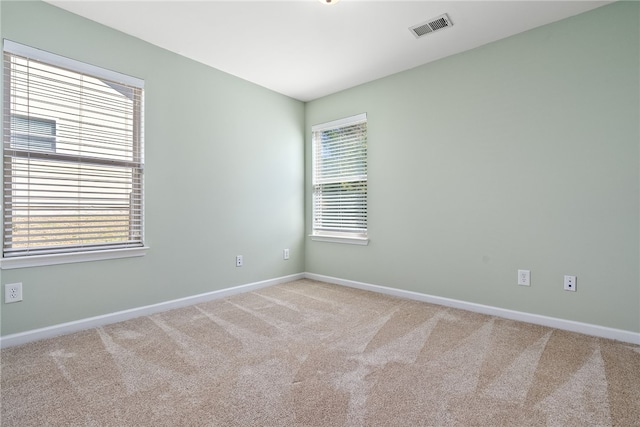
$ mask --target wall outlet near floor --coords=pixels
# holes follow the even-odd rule
[[[290,256],[290,254],[289,249],[284,249],[283,252],[283,258],[284,260],[288,260]]]
[[[576,290],[576,276],[565,275],[564,278],[564,290],[569,291],[571,291],[575,292]]]
[[[518,270],[518,280],[517,284],[523,286],[530,286],[530,270]]]
[[[15,283],[11,284],[5,284],[5,303],[11,303],[18,302],[23,300],[22,289],[22,283]]]
[[[243,256],[241,255],[237,255],[236,258],[236,267],[242,267],[243,265]]]

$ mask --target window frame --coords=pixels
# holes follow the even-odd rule
[[[317,172],[317,168],[320,164],[318,157],[319,148],[317,138],[324,132],[344,129],[358,125],[364,124],[364,135],[365,145],[368,136],[367,123],[367,112],[356,115],[312,126],[312,139],[311,143],[312,155],[311,164],[312,192],[311,233],[309,237],[314,241],[360,245],[368,245],[369,241],[368,228],[368,155],[366,145],[365,147],[362,162],[364,169],[364,175],[355,180],[347,174],[328,179],[327,178],[319,179]],[[316,226],[318,221],[317,214],[318,193],[322,185],[332,184],[344,185],[350,183],[363,181],[364,185],[360,183],[360,190],[364,189],[364,203],[359,206],[364,206],[364,216],[365,228],[351,231],[341,229],[343,225],[339,226],[334,230],[328,230]]]
[[[3,64],[5,55],[21,56],[41,62],[53,67],[65,69],[95,78],[137,87],[140,91],[140,98],[134,109],[134,133],[136,133],[133,153],[138,155],[137,167],[131,171],[139,180],[139,184],[140,200],[136,205],[140,212],[139,238],[134,244],[118,247],[110,247],[106,240],[101,244],[97,244],[92,247],[79,246],[70,250],[62,250],[49,253],[24,254],[6,256],[4,247],[6,222],[4,215],[6,194],[7,190],[6,183],[11,184],[13,178],[9,176],[5,179],[4,175],[6,172],[5,141],[12,141],[11,128],[12,116],[20,116],[9,107],[11,80],[5,74],[3,65],[3,92],[2,96],[3,110],[2,120],[3,148],[3,212],[2,231],[3,251],[0,261],[0,269],[8,269],[122,258],[143,256],[149,248],[145,245],[144,226],[144,123],[144,80],[68,58],[8,40],[3,39]],[[41,149],[21,150],[20,146],[13,152],[28,151],[38,157],[53,159],[57,157],[64,158],[64,154],[55,154],[56,137],[54,128],[52,146],[53,150]],[[105,164],[111,163],[117,165],[118,162],[105,161]],[[37,115],[30,118],[38,120]],[[129,224],[129,233],[133,230]]]

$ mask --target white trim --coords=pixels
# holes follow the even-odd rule
[[[66,253],[39,255],[35,255],[0,259],[0,269],[13,269],[42,266],[104,260],[144,256],[150,247],[137,247],[135,248],[128,248]]]
[[[298,280],[304,278],[304,273],[290,275],[219,290],[159,303],[116,312],[42,328],[0,337],[0,348],[6,348],[39,340],[58,336],[127,320],[173,309],[223,298],[237,294],[251,291],[266,287]]]
[[[489,315],[514,320],[590,335],[640,345],[640,333],[631,331],[617,329],[591,324],[556,318],[484,305],[410,291],[392,288],[311,273],[305,273],[305,278],[389,295],[409,299],[441,305]]]
[[[319,235],[309,235],[310,239],[314,241],[337,243],[351,244],[358,245],[368,245],[369,240],[368,238],[358,237],[333,236]]]
[[[306,272],[233,287],[160,303],[107,314],[0,337],[0,348],[6,348],[31,342],[101,326],[186,306],[223,298],[233,295],[305,278],[379,293],[398,297],[436,304],[529,323],[640,345],[640,333],[550,317],[505,309],[420,293],[381,286],[316,274]]]
[[[322,131],[342,127],[346,125],[353,125],[367,121],[367,113],[361,113],[353,116],[340,119],[325,123],[313,125],[312,128],[312,132]]]
[[[137,87],[144,88],[144,80],[135,77],[89,64],[59,55],[25,45],[6,39],[4,39],[4,51],[20,56],[40,61],[63,68],[70,69],[82,73],[90,74],[95,77],[102,78],[119,83]]]

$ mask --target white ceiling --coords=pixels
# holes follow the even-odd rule
[[[613,1],[506,1],[405,1],[343,0],[333,5],[325,5],[316,0],[260,1],[206,1],[162,1],[46,0],[47,2],[184,56],[299,100],[308,101],[495,41],[524,31],[605,5]],[[438,16],[446,12],[453,23],[453,27],[416,39],[407,28]]]

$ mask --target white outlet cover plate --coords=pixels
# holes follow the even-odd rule
[[[5,303],[19,302],[23,300],[22,289],[22,283],[14,283],[12,284],[5,284]],[[15,292],[12,296],[12,292],[15,288]]]
[[[525,286],[530,286],[530,270],[518,270],[518,285]]]
[[[569,291],[575,292],[576,290],[576,285],[577,279],[576,281],[576,276],[565,275],[564,278],[564,290]]]

